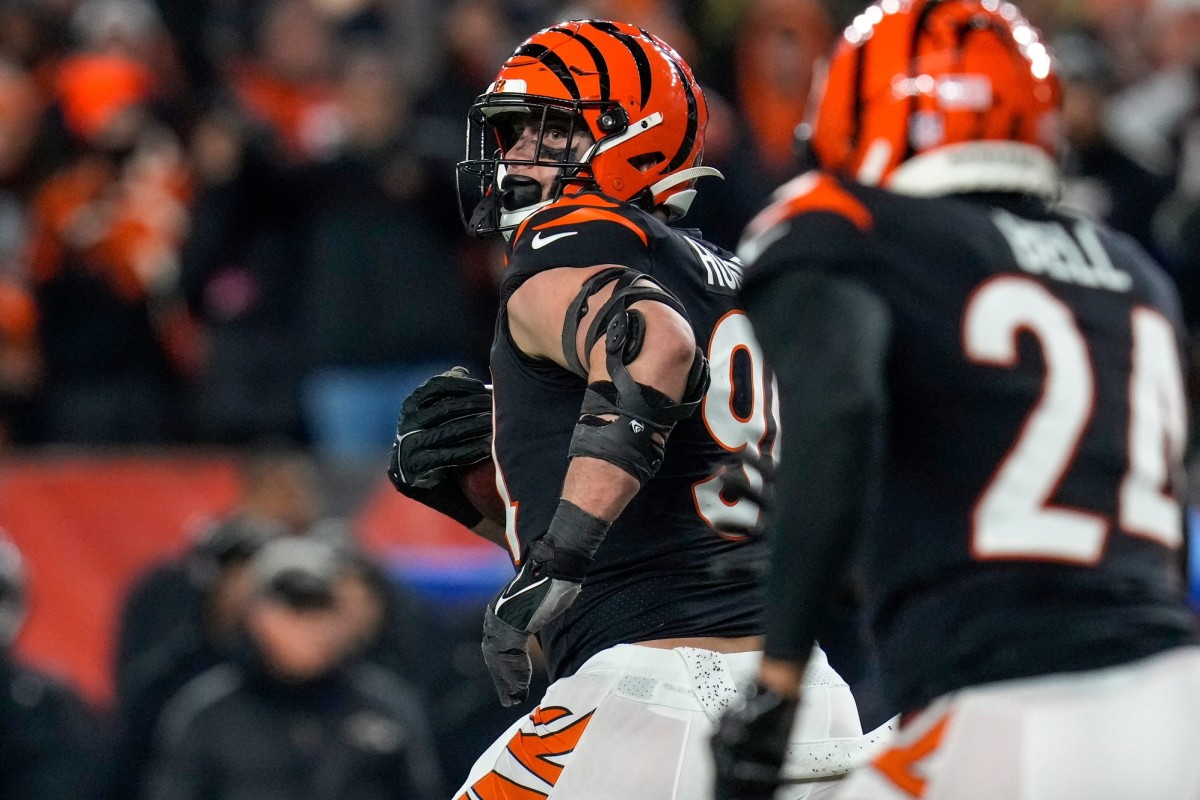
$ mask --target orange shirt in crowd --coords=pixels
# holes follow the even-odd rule
[[[136,155],[121,169],[102,156],[87,156],[50,178],[37,193],[32,208],[31,275],[36,284],[48,281],[61,269],[68,255],[76,253],[87,268],[105,276],[118,295],[132,302],[142,298],[170,266],[173,255],[186,232],[189,185],[182,161],[163,154],[139,159]]]
[[[6,344],[21,346],[32,345],[36,333],[37,311],[33,298],[25,287],[10,279],[0,277],[0,341]]]
[[[121,111],[145,102],[154,88],[154,76],[148,67],[139,61],[125,56],[99,53],[78,53],[65,58],[57,69],[56,91],[67,127],[82,139],[94,142]]]
[[[829,15],[817,0],[758,0],[749,11],[737,46],[736,63],[739,103],[761,155],[773,171],[790,169],[794,159],[794,130],[805,117],[812,80],[815,60],[826,53],[832,43],[833,29]]]
[[[301,160],[312,158],[337,141],[341,134],[341,115],[333,88],[322,83],[292,81],[274,75],[252,64],[245,64],[234,71],[232,83],[237,97],[248,114],[266,124],[276,131],[285,150],[291,157]]]

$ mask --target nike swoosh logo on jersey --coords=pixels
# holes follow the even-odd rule
[[[540,231],[535,234],[531,244],[532,248],[536,250],[541,248],[557,240],[570,236],[575,235],[578,231],[568,231],[546,236]]]

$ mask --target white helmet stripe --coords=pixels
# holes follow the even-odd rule
[[[588,163],[596,155],[604,152],[641,134],[662,123],[664,118],[662,112],[656,112],[635,122],[630,123],[626,130],[617,136],[607,137],[594,144],[584,155],[581,160]]]

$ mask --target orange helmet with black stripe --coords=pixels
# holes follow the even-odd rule
[[[1060,90],[1050,54],[1037,33],[1013,5],[1003,0],[880,0],[853,19],[832,58],[808,143],[813,157],[822,168],[906,194],[935,195],[971,191],[1012,191],[1053,198],[1059,187],[1057,159]]]
[[[690,68],[668,44],[646,31],[629,24],[599,20],[572,20],[544,29],[523,42],[501,68],[495,80],[478,99],[470,111],[466,159],[458,164],[460,200],[467,229],[476,234],[511,230],[534,211],[559,196],[591,189],[649,210],[662,208],[671,219],[685,214],[691,202],[697,177],[720,173],[700,164],[708,112],[704,96]],[[544,126],[553,122],[567,127],[567,141],[573,141],[576,131],[586,131],[594,142],[580,154],[547,152],[540,145],[531,159],[505,159],[515,136],[511,119],[530,120],[530,116]],[[508,169],[517,164],[555,167],[559,176],[548,200],[506,186]]]

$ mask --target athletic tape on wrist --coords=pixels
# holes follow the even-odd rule
[[[549,577],[576,582],[581,582],[611,524],[583,510],[569,500],[561,499],[546,533],[531,545],[530,554],[533,559],[543,563]]]

